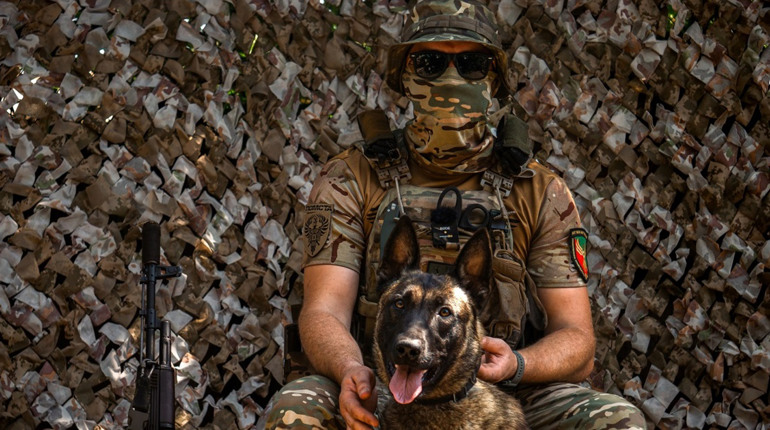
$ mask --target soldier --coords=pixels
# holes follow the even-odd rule
[[[520,399],[531,428],[609,429],[643,429],[646,425],[642,412],[620,397],[577,386],[592,372],[595,343],[586,278],[585,237],[571,193],[559,177],[527,157],[526,140],[515,127],[516,119],[508,117],[506,127],[492,117],[493,100],[511,93],[506,79],[508,59],[499,42],[493,12],[472,0],[424,0],[414,7],[400,43],[390,47],[386,83],[413,101],[415,119],[379,154],[372,146],[351,148],[326,164],[311,192],[305,220],[304,302],[299,322],[302,344],[317,375],[301,378],[288,384],[272,398],[259,424],[271,428],[369,429],[377,426],[375,375],[364,359],[368,352],[365,339],[376,300],[371,285],[380,250],[394,214],[407,212],[413,220],[426,212],[425,231],[439,267],[457,247],[459,231],[480,224],[491,229],[497,243],[495,254],[496,288],[482,314],[489,335],[481,344],[486,353],[477,377],[500,385]],[[460,194],[473,196],[479,203],[482,221],[468,223],[464,216],[474,212],[459,205]],[[455,214],[440,209],[436,193],[457,189]],[[434,211],[419,209],[427,203]]]

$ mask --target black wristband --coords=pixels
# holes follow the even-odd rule
[[[517,386],[521,381],[523,377],[525,366],[525,362],[523,356],[516,350],[512,350],[513,354],[517,357],[517,370],[513,377],[507,380],[499,382],[499,385],[512,388]]]

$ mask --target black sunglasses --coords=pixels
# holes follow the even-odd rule
[[[474,80],[479,80],[485,78],[489,71],[493,61],[493,56],[489,54],[481,52],[471,52],[449,53],[438,51],[426,50],[409,54],[413,62],[417,75],[425,79],[435,79],[443,74],[451,61],[454,63],[459,75],[465,79]]]

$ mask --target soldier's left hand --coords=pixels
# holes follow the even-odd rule
[[[492,383],[495,383],[509,378],[516,373],[518,365],[517,360],[511,349],[506,342],[501,339],[492,337],[484,337],[481,342],[481,347],[484,351],[482,358],[482,363],[477,375],[479,379]]]

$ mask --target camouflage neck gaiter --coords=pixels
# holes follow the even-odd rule
[[[415,119],[406,126],[405,132],[415,151],[432,164],[450,170],[466,172],[474,172],[486,169],[491,164],[494,137],[487,120],[487,114],[491,105],[496,75],[494,71],[490,71],[485,79],[474,81],[467,80],[461,77],[454,66],[450,65],[442,76],[432,80],[421,79],[415,72],[412,64],[408,61],[402,77],[405,94],[413,103]]]

